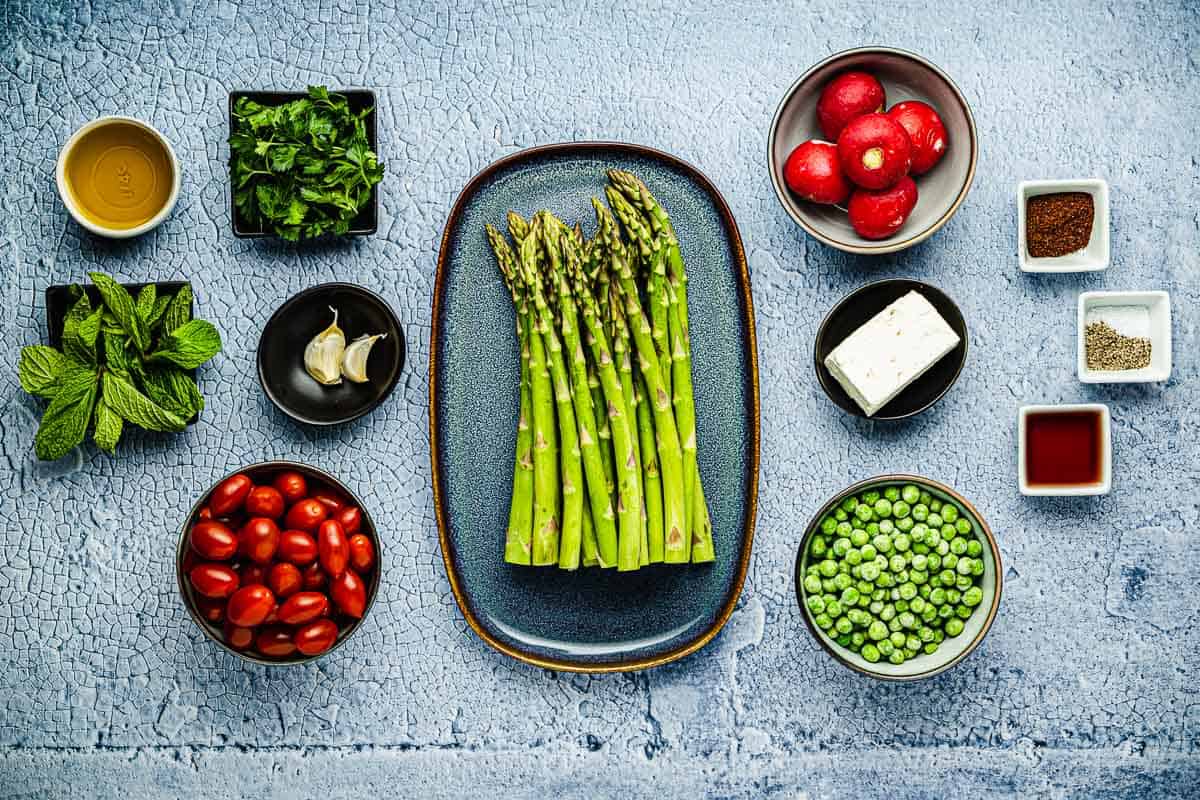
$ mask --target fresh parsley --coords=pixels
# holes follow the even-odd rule
[[[383,178],[384,166],[369,146],[364,121],[373,108],[356,113],[350,109],[347,98],[322,86],[309,86],[308,96],[278,106],[266,106],[243,96],[235,102],[230,142],[234,205],[247,222],[292,241],[329,234],[343,235],[369,200],[372,189]]]
[[[210,322],[191,319],[192,290],[187,285],[173,295],[159,295],[157,285],[147,285],[135,300],[119,282],[97,271],[89,274],[104,302],[95,309],[80,286],[71,287],[75,299],[63,322],[62,351],[42,344],[22,348],[17,373],[23,390],[50,401],[35,438],[35,450],[39,459],[52,460],[62,457],[84,440],[90,423],[96,445],[108,453],[114,452],[126,422],[151,431],[180,431],[205,405],[189,371],[214,357],[221,349],[220,335]]]

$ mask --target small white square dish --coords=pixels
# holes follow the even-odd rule
[[[1021,271],[1036,273],[1061,273],[1105,270],[1108,266],[1110,257],[1109,206],[1109,185],[1102,179],[1095,179],[1022,181],[1017,186],[1018,238],[1018,257]],[[1082,191],[1092,196],[1094,211],[1090,239],[1085,247],[1065,255],[1053,257],[1034,257],[1029,255],[1026,227],[1027,219],[1027,204],[1030,199],[1041,195]]]
[[[1079,294],[1077,313],[1077,372],[1080,381],[1086,383],[1164,382],[1170,378],[1172,367],[1172,345],[1170,299],[1167,291],[1091,291]],[[1093,325],[1106,327],[1097,329],[1093,337],[1093,361],[1097,368],[1089,368],[1088,328]],[[1125,368],[1102,368],[1122,363],[1145,365]],[[1145,340],[1149,341],[1148,363],[1145,357]]]
[[[1020,493],[1026,496],[1083,496],[1108,494],[1111,488],[1112,471],[1111,419],[1108,406],[1104,404],[1064,404],[1060,405],[1029,405],[1020,407],[1018,419],[1018,478]]]

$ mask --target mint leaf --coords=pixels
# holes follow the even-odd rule
[[[123,419],[110,408],[102,395],[96,404],[94,417],[93,440],[98,447],[109,454],[113,454],[123,429]]]
[[[145,352],[150,344],[147,326],[137,311],[135,302],[127,290],[110,276],[100,272],[90,272],[89,276],[98,289],[103,299],[104,303],[127,333],[139,352]]]
[[[35,453],[40,460],[55,460],[65,455],[82,442],[92,415],[92,409],[96,400],[99,372],[96,368],[77,365],[67,366],[61,375],[59,389],[43,416],[35,437]]]
[[[81,362],[89,362],[94,361],[94,352],[90,352],[79,335],[79,325],[92,314],[91,304],[85,292],[76,285],[71,289],[80,293],[78,299],[68,312],[64,319],[62,335],[63,353]]]
[[[186,425],[186,421],[174,413],[163,408],[142,393],[126,378],[111,372],[106,372],[103,379],[104,398],[109,408],[125,420],[147,430],[160,431],[182,431]]]
[[[163,317],[172,299],[170,295],[164,295],[157,297],[154,305],[146,319],[147,325],[152,334],[161,325]]]
[[[184,324],[191,320],[192,315],[191,308],[193,296],[190,284],[185,284],[174,296],[167,307],[163,317],[163,332],[169,334]]]
[[[186,369],[196,368],[214,356],[221,348],[221,341],[219,333],[211,323],[203,320],[193,320],[177,328],[162,338],[157,348],[148,358],[152,361],[168,361]]]
[[[80,343],[88,356],[89,363],[96,363],[96,342],[100,332],[103,312],[103,308],[97,308],[90,315],[80,322],[77,331]]]
[[[128,349],[128,338],[122,334],[106,334],[104,341],[105,359],[108,369],[126,375],[130,374],[134,370],[135,359]]]
[[[151,283],[144,286],[140,291],[136,301],[135,307],[138,314],[147,325],[149,324],[149,316],[153,309],[157,298],[157,289],[156,285]]]
[[[170,364],[151,364],[145,370],[142,376],[142,383],[147,395],[157,404],[186,420],[198,414],[204,408],[204,401],[191,375]]]
[[[33,345],[22,348],[18,368],[18,375],[21,386],[27,393],[46,398],[52,398],[58,392],[60,376],[68,363],[66,357],[54,348],[43,345]]]

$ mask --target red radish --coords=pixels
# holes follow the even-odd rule
[[[856,190],[851,196],[848,207],[849,219],[855,231],[864,238],[874,240],[886,238],[902,227],[916,204],[918,198],[916,185],[911,177],[904,176],[892,188],[880,191]]]
[[[837,148],[840,161],[847,177],[862,188],[877,190],[889,188],[909,172],[911,161],[911,144],[907,133],[903,127],[886,115],[876,113],[858,117],[847,124],[838,138]]]
[[[882,112],[886,98],[884,88],[874,76],[860,71],[850,71],[837,76],[825,86],[817,104],[818,123],[827,139],[836,140],[847,123],[860,115]]]
[[[924,174],[939,162],[948,147],[947,132],[936,110],[924,102],[914,100],[901,102],[893,106],[886,115],[901,125],[909,135],[912,148],[911,174],[916,175]]]
[[[796,147],[789,156],[784,167],[784,178],[789,188],[803,199],[818,203],[839,204],[846,200],[852,188],[844,176],[838,157],[836,144],[818,140],[809,140]]]

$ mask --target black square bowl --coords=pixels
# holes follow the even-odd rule
[[[378,154],[377,117],[377,107],[375,91],[361,89],[339,90],[331,89],[330,92],[345,96],[352,111],[358,113],[368,108],[373,109],[364,120],[369,144],[372,150]],[[264,105],[279,105],[308,96],[306,91],[293,92],[236,90],[229,93],[228,108],[229,134],[232,135],[234,128],[234,107],[237,100],[244,97]],[[350,228],[344,236],[359,236],[372,235],[377,232],[379,199],[377,185],[372,188],[369,202],[352,222]],[[230,188],[230,204],[233,233],[240,238],[263,238],[277,236],[273,231],[262,229],[244,218],[239,212],[233,200],[232,174]]]
[[[71,293],[71,285],[51,285],[45,291],[49,345],[61,351],[62,345],[62,337],[65,318],[74,302]],[[156,281],[155,285],[160,293],[173,295],[191,284],[183,281]],[[102,298],[98,289],[94,284],[80,284],[93,308],[102,303]],[[148,284],[144,283],[123,283],[122,285],[134,298]],[[187,422],[188,426],[195,424],[199,418],[197,413]],[[194,297],[190,308],[194,316],[195,305]],[[196,381],[196,370],[192,369],[191,374]]]

